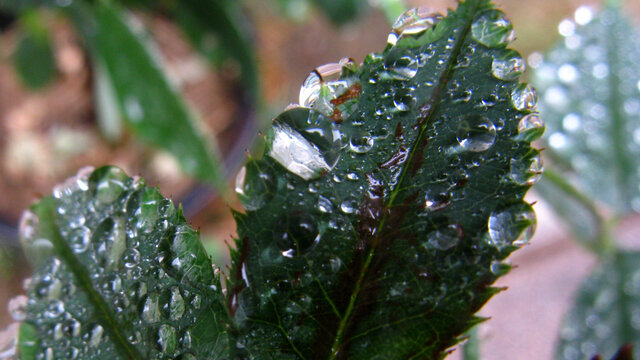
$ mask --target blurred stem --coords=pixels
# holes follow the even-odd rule
[[[597,227],[599,230],[598,236],[593,243],[578,242],[602,258],[611,254],[615,251],[615,243],[612,237],[612,229],[616,226],[618,219],[614,217],[607,219],[600,213],[594,201],[576,188],[561,174],[557,173],[552,169],[547,168],[544,172],[545,178],[560,189],[567,195],[571,197],[587,209],[597,221]]]
[[[378,6],[384,14],[387,20],[391,26],[395,22],[397,18],[407,10],[407,6],[405,5],[403,0],[378,0]]]
[[[478,336],[478,327],[476,326],[469,330],[466,334],[469,338],[462,348],[463,352],[463,360],[479,360],[480,356],[479,352],[480,344]]]

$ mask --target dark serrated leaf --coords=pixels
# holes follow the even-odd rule
[[[535,92],[517,80],[525,65],[517,52],[505,48],[513,36],[511,25],[487,0],[463,1],[445,18],[411,11],[394,27],[391,45],[381,54],[370,54],[360,68],[348,61],[318,68],[306,81],[301,92],[301,107],[290,109],[279,115],[266,135],[266,150],[262,159],[251,159],[240,173],[236,188],[247,214],[235,213],[239,233],[228,288],[228,307],[233,316],[235,358],[257,359],[440,359],[465,331],[482,320],[473,315],[498,290],[490,285],[510,268],[499,261],[528,240],[535,225],[535,215],[522,196],[540,175],[539,153],[529,145],[544,128],[534,113]],[[342,69],[338,80],[335,69]]]
[[[622,344],[632,344],[637,348],[640,344],[640,253],[620,251],[600,265],[592,272],[580,289],[572,309],[565,320],[560,332],[560,338],[556,351],[556,359],[577,359],[590,358],[595,355],[600,355],[605,359],[613,358]]]
[[[226,314],[219,276],[215,274],[210,261],[200,242],[198,233],[187,224],[181,211],[155,189],[146,187],[142,180],[130,178],[117,168],[104,167],[93,171],[84,168],[78,175],[55,188],[53,197],[43,198],[22,217],[21,232],[23,246],[34,267],[34,274],[28,286],[30,300],[25,310],[26,318],[20,331],[19,348],[21,359],[212,359],[224,357],[229,344],[223,326]]]
[[[623,213],[640,210],[640,132],[640,62],[640,39],[638,30],[619,9],[606,8],[585,25],[578,25],[569,20],[564,21],[562,31],[565,36],[556,47],[546,55],[544,61],[535,71],[535,83],[541,94],[540,111],[549,128],[545,141],[558,160],[572,167],[573,171],[572,180],[576,187],[584,190],[586,194],[609,205],[617,211]],[[578,19],[583,23],[590,19]]]
[[[204,134],[190,109],[185,105],[184,101],[167,80],[154,53],[140,36],[133,31],[133,27],[125,22],[123,13],[117,6],[99,2],[89,6],[80,2],[74,2],[68,9],[93,58],[106,73],[117,97],[119,107],[128,126],[142,139],[169,152],[175,156],[185,173],[224,189],[223,164],[214,146],[213,138]]]

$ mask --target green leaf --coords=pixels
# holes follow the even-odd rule
[[[539,176],[539,152],[529,145],[544,126],[532,111],[536,101],[532,89],[517,83],[525,64],[517,52],[505,48],[514,37],[510,22],[486,0],[464,1],[442,21],[440,16],[415,17],[416,11],[405,14],[407,22],[394,27],[388,48],[381,54],[369,54],[361,68],[349,61],[320,67],[304,82],[298,106],[279,115],[266,135],[266,148],[262,159],[251,159],[239,174],[236,188],[247,214],[235,213],[238,230],[228,288],[229,308],[233,315],[234,358],[266,359],[440,359],[467,329],[483,320],[473,315],[498,290],[490,285],[510,268],[500,261],[529,239],[535,227],[535,214],[522,197]]]
[[[575,19],[584,25],[565,20],[559,28],[565,36],[559,44],[546,55],[543,63],[535,69],[535,83],[541,94],[540,111],[549,128],[545,141],[558,162],[572,168],[570,175],[573,185],[589,196],[607,204],[620,214],[640,210],[640,106],[640,47],[639,32],[618,9],[606,8],[590,21],[587,11]]]
[[[121,114],[118,104],[117,96],[112,86],[110,77],[102,65],[98,62],[93,64],[94,100],[96,108],[96,116],[101,133],[108,141],[115,142],[121,139],[122,135],[123,120]]]
[[[140,138],[172,153],[177,159],[186,173],[224,189],[223,166],[219,156],[212,145],[213,139],[201,132],[196,120],[179,95],[169,84],[162,70],[141,38],[123,21],[123,13],[117,8],[100,1],[90,6],[75,1],[69,8],[70,13],[91,52],[94,59],[107,74],[117,97],[118,103],[127,124]]]
[[[209,39],[201,31],[206,31],[216,34],[225,52],[232,56],[240,65],[244,82],[253,100],[257,101],[259,97],[259,81],[256,58],[249,33],[248,22],[241,9],[238,1],[204,0],[182,0],[175,3],[175,11],[179,18],[183,19],[182,25],[198,50],[206,50],[210,48],[203,42]],[[190,23],[186,27],[185,19]]]
[[[117,168],[105,167],[93,171],[84,169],[75,177],[56,187],[53,196],[43,198],[23,216],[21,227],[22,241],[27,254],[33,254],[34,249],[45,249],[51,256],[43,257],[41,252],[36,253],[33,277],[28,286],[30,300],[25,310],[26,318],[20,332],[19,350],[22,359],[38,358],[57,359],[202,359],[223,357],[228,345],[223,326],[226,314],[219,276],[215,274],[209,259],[200,242],[198,233],[189,227],[180,210],[156,190],[145,186],[143,180],[130,178]]]
[[[597,267],[587,279],[580,289],[572,309],[565,320],[560,332],[560,340],[557,347],[556,359],[584,359],[599,354],[605,359],[612,358],[623,344],[633,344],[637,349],[640,345],[640,252],[628,252],[620,251]]]
[[[22,16],[21,21],[25,33],[20,40],[13,56],[13,63],[16,70],[25,85],[32,89],[40,89],[47,85],[54,79],[56,72],[56,65],[50,40],[46,30],[41,23],[41,17],[33,11],[29,11]]]

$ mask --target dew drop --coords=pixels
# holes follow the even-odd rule
[[[176,321],[181,319],[185,311],[185,303],[183,298],[178,287],[172,287],[171,291],[170,310],[170,319]]]
[[[125,189],[125,183],[128,177],[121,169],[111,166],[105,166],[94,171],[89,178],[89,186],[95,193],[96,198],[103,203],[111,203],[118,199],[119,197]]]
[[[529,142],[537,139],[541,137],[545,130],[545,125],[541,118],[536,114],[528,114],[522,118],[519,122],[518,127],[518,135],[516,136],[516,140],[525,141]]]
[[[327,198],[323,196],[319,196],[318,198],[318,202],[317,206],[318,210],[319,210],[324,213],[332,213],[333,211],[333,204],[330,199]]]
[[[498,10],[490,10],[480,15],[473,23],[471,29],[471,33],[473,38],[480,43],[488,47],[504,47],[514,40],[515,36],[515,32],[511,23],[503,12]]]
[[[236,178],[235,191],[243,206],[248,211],[254,211],[263,207],[273,197],[275,184],[270,172],[263,164],[253,160],[249,160],[245,166],[240,170]]]
[[[96,325],[91,329],[90,334],[89,346],[93,347],[97,347],[101,343],[104,330],[102,326],[100,325]]]
[[[496,129],[494,124],[486,117],[479,115],[471,115],[461,122],[456,133],[458,143],[465,149],[472,152],[480,152],[485,151],[491,147],[495,143],[496,135]]]
[[[509,179],[510,179],[517,184],[523,186],[529,186],[537,183],[540,179],[544,170],[544,166],[539,153],[534,156],[528,162],[523,160],[511,159],[510,166]]]
[[[165,324],[160,326],[158,333],[158,343],[163,353],[168,354],[173,354],[177,347],[178,343],[178,339],[176,330],[172,326]]]
[[[428,234],[428,243],[430,247],[436,248],[440,250],[447,250],[456,246],[459,242],[462,236],[462,230],[459,225],[453,224],[440,229],[434,231]]]
[[[304,108],[295,108],[284,112],[275,119],[267,138],[268,155],[294,174],[306,180],[318,178],[332,170],[339,158],[339,151],[341,147],[341,135],[330,119],[313,110]]]
[[[520,54],[514,50],[507,50],[494,56],[492,63],[492,73],[494,77],[505,81],[516,80],[524,71],[526,66],[524,61]]]
[[[351,151],[361,154],[369,152],[372,148],[374,144],[374,139],[369,132],[358,132],[351,137],[349,143],[349,147]]]
[[[489,243],[495,246],[503,246],[507,245],[522,246],[530,241],[535,231],[537,222],[535,213],[529,204],[525,203],[520,203],[492,213],[488,221],[489,239]]]
[[[496,276],[502,276],[506,274],[510,271],[511,267],[511,266],[507,264],[496,260],[491,263],[490,267],[490,271]]]
[[[443,19],[442,15],[431,11],[430,9],[422,7],[410,9],[398,17],[392,26],[392,30],[388,37],[387,42],[394,47],[400,39],[408,37],[418,37],[425,33],[428,30],[432,29]]]
[[[340,206],[341,211],[346,214],[351,214],[355,212],[357,210],[355,201],[351,200],[347,200],[343,202],[342,202]]]
[[[149,324],[157,323],[161,318],[161,314],[159,304],[159,300],[157,295],[151,295],[147,297],[147,298],[143,306],[142,312],[142,316],[143,320]]]
[[[385,61],[385,67],[386,71],[382,74],[384,78],[403,81],[412,79],[418,73],[418,62],[411,52],[402,48],[398,48],[397,50],[389,52]]]
[[[451,194],[447,192],[441,192],[432,190],[428,190],[425,199],[425,203],[424,208],[428,211],[432,212],[442,210],[446,208],[450,205],[451,198]]]
[[[321,92],[322,86],[321,78],[317,71],[314,70],[308,75],[303,84],[300,90],[299,98],[299,102],[301,106],[307,107],[311,107],[315,101],[319,98]]]
[[[274,241],[276,245],[281,251],[282,255],[290,258],[305,254],[313,248],[315,244],[319,242],[320,238],[317,225],[312,216],[305,214],[285,214],[278,222],[278,228],[274,233]]]
[[[522,111],[532,111],[535,107],[538,101],[538,97],[534,87],[529,84],[525,83],[521,83],[516,86],[511,93],[511,100],[513,105],[515,109]]]

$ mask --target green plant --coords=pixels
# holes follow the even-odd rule
[[[442,358],[469,328],[483,320],[473,315],[498,289],[490,285],[510,268],[501,261],[531,237],[536,222],[534,212],[522,196],[540,176],[539,153],[529,145],[545,128],[533,110],[533,88],[517,83],[525,65],[518,52],[505,48],[513,38],[513,28],[504,15],[485,0],[469,0],[444,17],[411,9],[396,22],[384,53],[369,55],[360,67],[348,60],[312,73],[301,89],[301,106],[280,113],[267,133],[263,159],[249,159],[238,179],[237,191],[247,213],[235,213],[239,233],[223,293],[220,272],[214,270],[199,240],[178,209],[155,190],[111,167],[84,171],[55,189],[53,197],[45,197],[24,216],[21,228],[24,246],[35,268],[18,345],[20,358],[58,357],[99,358]]]
[[[548,125],[548,134],[544,140],[548,148],[546,154],[554,169],[547,169],[544,179],[535,189],[555,208],[557,214],[569,224],[578,242],[598,256],[600,263],[583,285],[561,331],[556,357],[563,359],[576,359],[600,353],[611,358],[621,344],[640,346],[640,253],[625,248],[617,241],[616,227],[620,220],[640,210],[640,165],[638,154],[640,146],[640,67],[637,62],[640,52],[639,32],[621,12],[619,3],[611,1],[602,11],[594,15],[591,9],[583,6],[576,11],[575,22],[566,19],[559,27],[564,39],[549,52],[543,61],[535,66],[534,79],[543,99],[540,110]]]

